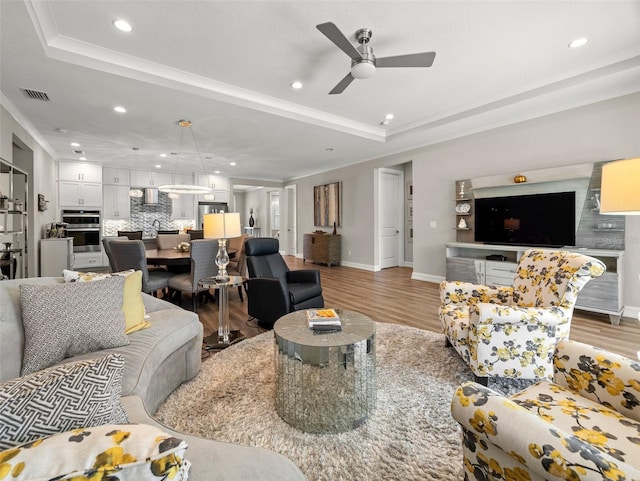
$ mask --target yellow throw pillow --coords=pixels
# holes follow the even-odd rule
[[[114,276],[125,276],[125,281],[123,291],[123,301],[122,310],[125,316],[125,334],[129,334],[150,326],[149,322],[145,320],[145,310],[142,298],[142,271],[136,271],[132,269],[131,270],[114,273],[81,272],[66,270],[62,271],[65,282],[89,282],[102,280]]]

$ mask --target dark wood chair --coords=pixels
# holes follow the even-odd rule
[[[118,231],[117,233],[119,237],[126,237],[130,240],[142,240],[143,231],[141,230],[137,230],[135,231]]]

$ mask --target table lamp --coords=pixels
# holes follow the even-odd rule
[[[640,215],[640,158],[634,158],[610,162],[602,166],[602,173],[600,207],[600,214],[621,215]]]
[[[240,213],[227,213],[221,212],[219,213],[205,214],[203,217],[203,234],[204,238],[213,239],[218,239],[218,251],[215,262],[218,268],[218,274],[215,278],[220,281],[228,281],[229,277],[226,268],[229,262],[229,258],[226,247],[227,239],[240,236],[241,234],[240,217]]]

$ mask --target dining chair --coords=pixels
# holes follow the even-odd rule
[[[158,234],[156,238],[156,242],[158,250],[171,249],[177,247],[180,243],[185,242],[189,243],[191,241],[191,237],[187,234]]]
[[[174,229],[170,230],[158,230],[157,233],[158,235],[167,234],[179,234],[179,230],[177,229]]]
[[[111,241],[118,241],[129,240],[128,236],[103,236],[102,241],[103,247],[108,258],[110,268],[112,272],[117,272],[113,258],[111,253],[110,244]]]
[[[130,231],[120,231],[120,229],[117,233],[119,237],[126,237],[130,240],[142,240],[143,231],[142,230]]]
[[[189,231],[189,233],[191,240],[203,239],[204,237],[204,232],[201,228],[201,230],[195,230],[193,229]]]
[[[234,258],[230,260],[227,270],[227,272],[231,275],[247,277],[246,266],[245,243],[249,235],[240,235],[242,236],[228,239],[228,248],[236,251]],[[244,302],[243,290],[243,286],[238,286],[238,292],[241,302]]]
[[[111,240],[109,245],[114,263],[115,271],[122,271],[130,269],[141,270],[143,274],[142,291],[157,297],[157,291],[162,290],[164,294],[169,285],[169,280],[176,274],[162,270],[157,270],[151,271],[148,269],[144,244],[142,240],[115,241]]]
[[[215,277],[218,273],[218,269],[215,263],[215,259],[218,247],[217,239],[199,239],[191,242],[190,254],[191,264],[190,272],[175,275],[170,279],[168,284],[171,296],[175,292],[186,292],[191,294],[192,302],[192,311],[197,312],[197,302],[198,294],[208,292],[208,288],[200,287],[198,283],[200,279]]]

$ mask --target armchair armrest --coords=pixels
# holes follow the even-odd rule
[[[559,343],[554,358],[554,382],[575,392],[581,396],[597,402],[617,411],[626,417],[640,421],[640,362],[612,353],[596,347],[567,339]]]
[[[286,279],[288,283],[314,283],[320,285],[320,271],[311,269],[302,269],[296,270],[287,271],[286,275]]]
[[[467,382],[458,387],[452,399],[452,415],[464,430],[465,459],[465,467],[472,475],[474,469],[484,470],[485,474],[499,464],[495,459],[501,452],[512,458],[516,467],[536,474],[535,479],[565,479],[598,480],[609,479],[621,470],[631,479],[637,479],[639,471],[603,452],[573,435],[555,426],[511,400],[490,389],[473,382]]]
[[[480,302],[470,307],[470,320],[477,325],[484,324],[508,324],[537,325],[553,327],[570,322],[572,314],[572,310],[555,306],[548,308],[524,307],[502,305]]]
[[[513,298],[513,288],[505,286],[488,286],[458,281],[443,281],[440,285],[440,296],[442,304],[475,304],[479,302],[483,302],[495,304],[509,304]]]

